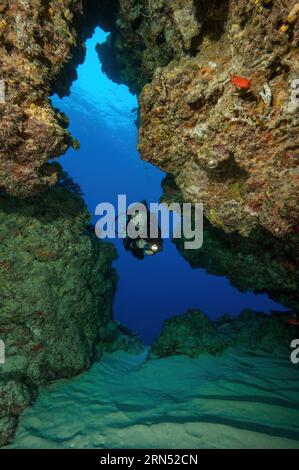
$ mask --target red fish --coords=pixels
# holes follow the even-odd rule
[[[250,89],[251,85],[251,80],[241,76],[235,75],[231,75],[230,73],[229,78],[230,82],[236,86],[237,88],[246,90]]]
[[[294,318],[291,318],[285,321],[290,325],[299,327],[299,320],[298,320]]]

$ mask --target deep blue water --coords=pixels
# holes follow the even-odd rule
[[[78,80],[72,85],[70,97],[60,98],[53,96],[53,103],[70,117],[70,131],[82,143],[79,151],[69,150],[66,155],[58,159],[65,169],[82,188],[89,209],[92,215],[100,202],[109,202],[116,204],[118,194],[126,194],[129,203],[145,199],[149,202],[158,202],[161,194],[161,184],[164,174],[153,166],[142,161],[136,149],[137,141],[137,129],[134,123],[136,116],[132,109],[137,107],[137,99],[130,94],[127,87],[114,84],[102,73],[98,57],[95,51],[95,45],[105,40],[106,34],[98,28],[92,39],[87,41],[87,56],[83,65],[78,68]],[[245,307],[265,312],[284,309],[265,295],[239,292],[225,278],[207,274],[204,269],[192,269],[169,240],[165,240],[164,250],[161,254],[139,261],[123,249],[122,241],[114,240],[120,258],[114,263],[120,278],[114,306],[114,317],[133,330],[139,332],[144,342],[150,344],[161,328],[164,319],[184,312],[188,308],[200,308],[213,319],[225,313],[236,315]],[[93,215],[93,223],[98,219]]]

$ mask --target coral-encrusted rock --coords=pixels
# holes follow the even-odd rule
[[[58,175],[58,166],[49,169],[48,160],[64,153],[71,144],[77,146],[66,129],[67,123],[64,116],[52,108],[49,97],[55,91],[62,95],[68,92],[70,84],[76,77],[76,65],[84,60],[85,52],[84,41],[95,25],[99,24],[101,14],[105,27],[109,22],[108,8],[115,9],[116,0],[103,0],[99,3],[95,0],[53,0],[49,1],[39,0],[4,0],[0,6],[0,80],[4,80],[5,88],[5,103],[0,104],[0,188],[11,195],[26,196],[36,193],[57,181]]]
[[[244,351],[253,352],[261,350],[268,353],[274,354],[289,353],[290,342],[296,333],[291,328],[287,327],[282,318],[274,316],[267,316],[263,314],[246,309],[236,319],[226,315],[214,322],[208,319],[208,317],[199,310],[188,310],[185,314],[173,317],[165,321],[162,332],[153,345],[150,351],[149,357],[151,358],[182,354],[191,357],[195,357],[203,353],[208,353],[214,355],[218,355],[222,353],[229,347],[235,347]]]
[[[7,441],[15,427],[19,415],[34,397],[39,386],[51,380],[63,377],[70,377],[88,368],[94,360],[99,358],[106,347],[111,350],[110,333],[113,327],[115,342],[117,337],[117,325],[112,324],[112,305],[116,284],[116,274],[110,265],[117,255],[113,246],[99,241],[88,227],[89,215],[81,199],[60,187],[31,200],[21,201],[5,197],[0,197],[0,339],[5,342],[6,363],[0,365],[0,445]]]
[[[116,31],[110,40],[110,49],[114,50],[121,80],[126,80],[133,90],[138,91],[146,84],[140,96],[141,121],[139,147],[142,157],[174,176],[185,201],[204,202],[206,216],[213,224],[228,232],[237,231],[247,237],[258,225],[280,238],[299,231],[299,183],[298,156],[299,108],[298,93],[299,65],[298,54],[299,24],[298,1],[282,0],[278,2],[265,2],[261,0],[238,0],[222,1],[194,0],[169,2],[165,0],[140,0],[136,2],[122,0]]]

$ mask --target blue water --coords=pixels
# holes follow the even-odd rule
[[[55,95],[52,100],[54,105],[66,113],[70,119],[70,131],[82,143],[79,151],[69,150],[66,155],[58,159],[64,168],[82,188],[89,209],[92,215],[97,205],[102,202],[116,203],[118,194],[126,194],[129,203],[145,199],[149,202],[158,202],[161,194],[161,181],[165,175],[158,169],[142,161],[136,149],[137,141],[137,129],[134,123],[136,116],[132,109],[137,108],[137,98],[131,95],[127,87],[114,84],[102,73],[98,57],[95,51],[96,44],[105,41],[106,34],[98,28],[91,40],[87,40],[87,55],[84,64],[78,68],[78,79],[72,86],[70,96],[60,99]],[[252,293],[241,293],[229,284],[228,279],[207,274],[204,269],[192,269],[169,240],[165,240],[164,250],[161,254],[139,261],[123,248],[122,241],[113,240],[120,258],[114,263],[120,278],[114,306],[114,317],[134,331],[139,332],[145,344],[150,344],[159,332],[164,319],[182,313],[188,308],[200,308],[213,319],[225,313],[236,315],[244,308],[268,312],[272,309],[279,310],[285,309],[264,295],[256,295]],[[98,219],[93,215],[94,224]]]

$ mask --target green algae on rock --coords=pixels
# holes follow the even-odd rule
[[[244,292],[266,293],[272,298],[299,314],[299,273],[298,269],[299,259],[299,239],[298,234],[291,234],[283,240],[277,238],[262,229],[256,229],[252,232],[250,237],[243,237],[237,233],[226,233],[219,227],[211,224],[208,219],[204,218],[203,225],[203,246],[197,250],[186,250],[184,246],[185,239],[172,239],[176,247],[192,268],[204,268],[210,274],[226,277],[239,291]],[[163,195],[160,201],[169,205],[173,203],[182,204],[183,197],[175,182],[175,178],[168,174],[162,182]]]
[[[111,264],[116,257],[116,251],[112,245],[99,241],[88,227],[90,217],[81,198],[59,187],[27,201],[22,201],[4,196],[0,196],[0,337],[5,342],[6,360],[0,370],[0,445],[4,444],[11,436],[16,426],[18,417],[26,406],[33,400],[40,386],[52,380],[63,377],[70,377],[88,368],[94,360],[99,359],[105,347],[112,349],[107,331],[112,329],[112,304],[118,278]],[[117,326],[113,336],[117,337]]]
[[[52,107],[49,96],[55,92],[62,96],[68,93],[70,85],[76,77],[76,66],[84,61],[85,53],[84,42],[100,22],[106,29],[113,21],[113,14],[116,10],[116,0],[78,0],[52,0],[48,1],[38,0],[17,0],[5,1],[0,4],[0,78],[5,84],[5,102],[0,105],[0,188],[10,195],[23,197],[33,195],[56,183],[59,175],[56,166],[50,171],[48,161],[65,153],[69,146],[78,147],[77,143],[67,130],[67,122],[62,113]]]
[[[248,309],[243,310],[239,316],[235,318],[225,315],[218,320],[213,322],[202,311],[190,309],[184,314],[165,320],[162,332],[158,337],[151,348],[149,356],[151,358],[183,354],[189,357],[196,357],[204,352],[214,355],[220,355],[229,347],[235,347],[243,351],[250,351],[256,353],[260,350],[273,355],[285,353],[289,354],[290,348],[290,343],[295,334],[292,328],[288,327],[280,316],[276,315],[268,316],[262,313],[252,311]]]

